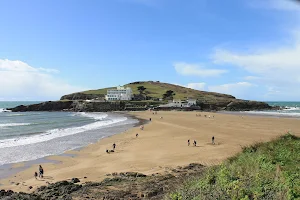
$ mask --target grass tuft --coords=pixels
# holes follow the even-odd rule
[[[243,148],[243,151],[237,155],[227,160],[218,166],[214,166],[209,168],[197,178],[190,180],[186,180],[184,184],[180,185],[177,190],[166,196],[166,199],[178,200],[181,199],[189,199],[193,200],[200,199],[241,199],[245,200],[256,199],[274,199],[293,200],[300,199],[300,138],[295,136],[288,132],[288,133],[270,142],[264,143],[259,143]]]

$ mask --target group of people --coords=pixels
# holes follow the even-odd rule
[[[43,178],[44,176],[44,170],[40,164],[39,166],[39,175],[36,171],[34,174],[35,179],[37,179],[39,176],[39,178]]]
[[[206,117],[211,118],[211,117],[210,115],[204,115],[205,118],[208,118]],[[201,117],[201,114],[196,114],[196,117]],[[213,114],[212,118],[214,118],[214,116]]]
[[[195,139],[193,142],[193,146],[197,146],[197,143]],[[188,139],[188,146],[190,146],[190,139]]]
[[[215,145],[215,138],[216,137],[212,136],[212,144]],[[197,146],[197,143],[195,139],[193,142],[193,146]],[[188,142],[188,146],[190,146],[190,139],[188,139],[187,144]]]
[[[106,149],[106,153],[108,153],[115,152],[116,146],[116,144],[114,142],[112,146],[113,149],[111,150]]]

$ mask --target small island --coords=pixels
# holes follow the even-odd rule
[[[62,96],[59,101],[49,101],[26,106],[22,105],[7,109],[14,112],[37,111],[63,111],[86,112],[98,112],[121,111],[140,111],[149,109],[158,110],[177,110],[190,111],[194,110],[207,111],[239,111],[264,110],[279,109],[276,107],[270,107],[266,102],[253,101],[238,99],[231,95],[197,90],[177,85],[167,83],[163,83],[159,81],[137,81],[122,86],[85,91]]]

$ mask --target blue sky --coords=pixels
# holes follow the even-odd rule
[[[172,83],[197,89],[231,94],[239,98],[255,100],[277,100],[296,101],[300,99],[300,4],[290,0],[191,0],[187,1],[179,0],[63,0],[26,0],[0,0],[0,100],[58,100],[61,95],[82,90],[114,86],[140,80],[151,80]]]

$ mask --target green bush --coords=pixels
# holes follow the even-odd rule
[[[256,199],[284,199],[293,200],[300,199],[300,138],[289,133],[273,141],[266,143],[260,143],[244,148],[240,154],[227,160],[220,165],[208,168],[204,174],[194,180],[188,180],[183,185],[179,186],[177,191],[169,195],[167,199],[226,199],[241,199],[245,200]]]

